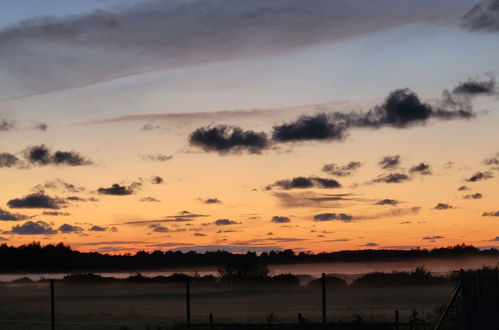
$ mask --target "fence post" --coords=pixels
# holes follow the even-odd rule
[[[395,310],[395,330],[399,330],[399,311],[397,310]]]
[[[327,321],[326,312],[326,274],[324,273],[322,273],[322,282],[321,280],[322,286],[322,323],[325,325]]]
[[[191,320],[191,303],[190,298],[191,300],[190,293],[190,280],[188,277],[186,280],[186,322],[189,327]]]
[[[298,313],[298,322],[299,324],[303,324],[303,320],[302,313]]]
[[[214,322],[213,315],[211,312],[209,315],[209,319],[210,329],[213,330],[214,330]]]
[[[51,330],[55,330],[55,306],[54,287],[54,281],[52,278],[50,281],[50,295],[51,313]]]

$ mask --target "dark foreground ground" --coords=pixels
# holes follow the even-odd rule
[[[55,289],[56,329],[79,330],[87,329],[144,330],[170,329],[175,324],[185,321],[185,286],[181,283],[68,283],[56,282]],[[278,323],[297,322],[297,314],[301,313],[306,321],[321,322],[321,287],[286,286],[212,285],[193,283],[191,288],[192,300],[192,322],[207,322],[209,313],[213,313],[215,322],[258,323],[274,322]],[[392,322],[394,318],[394,310],[399,310],[401,322],[407,322],[414,311],[419,312],[419,317],[433,322],[438,314],[437,310],[447,303],[453,291],[453,284],[444,284],[418,286],[357,288],[349,286],[340,288],[329,288],[327,292],[328,302],[328,319],[333,321],[342,320],[348,322],[355,320],[382,322]],[[46,283],[0,284],[0,329],[13,330],[29,330],[50,329],[50,284]]]

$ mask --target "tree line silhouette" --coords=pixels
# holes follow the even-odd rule
[[[43,246],[39,243],[35,242],[17,247],[4,244],[0,245],[0,272],[86,272],[109,271],[125,271],[163,269],[181,267],[194,267],[230,265],[243,263],[250,259],[263,265],[338,262],[377,261],[389,261],[431,258],[452,258],[478,256],[499,256],[499,251],[494,248],[482,250],[472,246],[463,244],[449,247],[430,249],[392,250],[379,249],[375,250],[352,250],[333,252],[314,253],[302,252],[297,253],[291,250],[265,252],[258,254],[251,252],[240,254],[218,251],[199,253],[193,251],[189,252],[171,251],[155,251],[151,252],[141,251],[131,254],[112,255],[95,252],[82,252],[71,249],[68,245],[61,243],[54,245],[50,244]]]

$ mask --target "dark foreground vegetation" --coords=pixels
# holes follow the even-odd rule
[[[87,272],[120,271],[150,270],[180,267],[205,267],[242,262],[246,259],[255,259],[260,263],[268,265],[337,262],[390,261],[471,257],[483,256],[499,257],[499,251],[493,248],[486,250],[481,250],[475,247],[466,245],[458,245],[451,247],[431,249],[395,250],[365,250],[343,251],[313,254],[304,252],[296,253],[291,250],[264,252],[258,255],[251,252],[244,254],[234,254],[223,251],[207,252],[203,253],[171,251],[157,251],[149,252],[141,251],[134,254],[111,255],[93,252],[89,253],[76,251],[63,244],[41,246],[39,242],[17,247],[0,244],[0,272]]]

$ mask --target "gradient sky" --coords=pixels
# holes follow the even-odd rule
[[[44,243],[64,242],[79,250],[113,252],[162,249],[256,251],[290,248],[300,251],[328,251],[344,249],[434,247],[465,243],[477,246],[499,246],[499,133],[498,90],[494,81],[499,68],[499,1],[445,0],[326,0],[172,0],[164,1],[66,0],[0,1],[0,184],[0,241],[15,245],[36,241]],[[410,112],[410,122],[395,122],[379,114],[389,108],[392,92],[406,88],[404,96],[416,96],[418,105],[396,104],[395,111]],[[193,132],[205,133],[212,128],[226,146],[214,145],[210,139],[193,139]],[[305,123],[311,124],[285,141],[276,135],[285,125],[294,129]],[[264,145],[256,145],[253,140],[236,141],[233,128],[240,128],[245,136],[264,138]],[[327,117],[328,135],[319,137],[317,129],[322,113]],[[413,109],[431,111],[425,118],[411,117]]]

